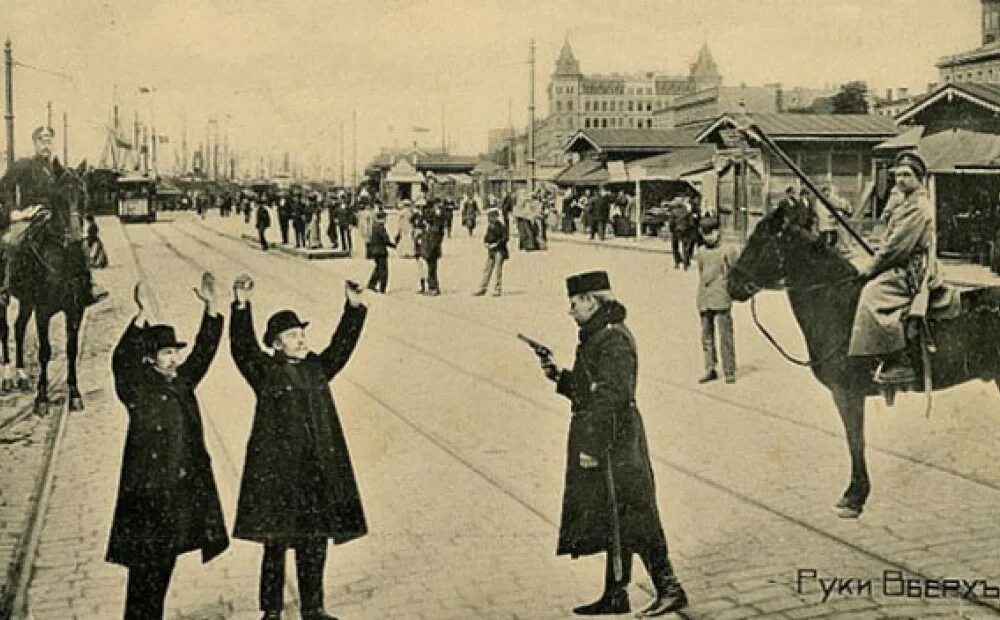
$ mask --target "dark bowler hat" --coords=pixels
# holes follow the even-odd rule
[[[600,291],[610,291],[611,287],[607,272],[603,271],[592,271],[578,274],[571,276],[566,279],[567,292],[570,297],[584,293]]]
[[[720,223],[717,217],[710,216],[704,218],[700,220],[699,225],[702,231],[706,233],[711,232],[716,230],[720,228]]]
[[[181,348],[186,347],[186,343],[177,340],[174,328],[167,325],[154,325],[149,327],[145,331],[145,339],[147,347],[150,352],[155,353],[164,348]]]
[[[267,326],[263,339],[266,346],[270,347],[280,334],[289,329],[296,328],[306,328],[310,323],[300,321],[296,313],[290,310],[283,310],[274,314],[268,319]]]
[[[904,166],[910,167],[916,176],[921,180],[926,177],[927,171],[927,166],[923,158],[914,151],[906,151],[897,155],[894,162],[894,168]]]

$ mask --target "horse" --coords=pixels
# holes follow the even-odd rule
[[[848,348],[854,319],[864,281],[851,261],[824,241],[816,229],[816,218],[813,209],[782,205],[761,219],[748,239],[740,257],[730,270],[727,288],[732,300],[744,302],[763,289],[785,289],[797,322],[806,342],[810,360],[800,364],[810,366],[815,377],[830,391],[845,429],[851,462],[850,482],[835,506],[838,517],[859,518],[871,490],[865,455],[865,400],[882,392],[872,377],[876,362],[870,358],[848,356]],[[939,390],[974,380],[1000,382],[1000,286],[961,291],[962,313],[956,318],[938,321],[930,317],[931,331],[937,349],[930,364],[933,390]]]
[[[49,403],[47,369],[52,356],[49,328],[51,318],[61,312],[66,316],[67,393],[70,411],[83,411],[84,405],[77,383],[77,364],[80,329],[86,305],[88,283],[84,266],[80,265],[81,249],[73,246],[82,243],[69,234],[71,219],[81,212],[86,200],[86,189],[81,168],[75,171],[64,167],[55,159],[53,166],[54,179],[49,208],[43,220],[21,243],[17,257],[8,256],[8,260],[16,260],[9,293],[18,299],[18,312],[15,322],[15,340],[17,379],[18,387],[25,387],[24,343],[28,321],[34,313],[37,333],[39,373],[34,404],[36,414],[43,414]],[[6,335],[7,331],[6,308],[4,304],[0,330],[4,343],[4,362],[7,354]]]

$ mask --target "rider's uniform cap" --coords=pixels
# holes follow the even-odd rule
[[[609,277],[606,271],[590,271],[571,276],[566,279],[567,292],[570,297],[584,293],[602,291],[611,291]]]
[[[919,178],[924,178],[927,173],[927,166],[925,161],[914,151],[906,151],[897,155],[894,162],[894,168],[905,166],[910,167]]]
[[[51,127],[45,126],[38,126],[32,133],[32,140],[38,140],[44,135],[49,138],[54,138],[56,132]]]

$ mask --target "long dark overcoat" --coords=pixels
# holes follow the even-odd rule
[[[207,372],[221,339],[223,318],[205,314],[192,350],[172,381],[141,360],[144,353],[144,330],[130,323],[113,353],[112,367],[117,395],[127,409],[129,419],[116,504],[106,558],[109,562],[129,566],[151,557],[168,557],[199,549],[206,562],[227,549],[229,541],[209,455],[205,446],[201,416],[194,390]]]
[[[253,426],[248,444],[239,497],[234,537],[266,543],[292,543],[303,538],[329,538],[339,545],[367,534],[366,521],[346,442],[329,383],[348,361],[360,337],[367,310],[346,305],[341,320],[326,348],[320,353],[310,353],[303,361],[292,360],[279,352],[271,355],[262,351],[256,338],[249,304],[243,309],[234,303],[230,328],[231,349],[237,367],[254,391],[257,399]]]
[[[573,557],[609,551],[612,543],[612,509],[607,467],[611,466],[623,550],[635,552],[666,543],[656,502],[654,482],[642,419],[634,401],[637,372],[637,353],[632,334],[623,323],[626,312],[623,306],[615,302],[604,306],[580,329],[580,339],[573,368],[562,372],[557,383],[557,391],[571,400],[573,412],[569,430],[565,484],[557,554],[567,554]],[[580,466],[580,453],[588,454],[599,461],[599,467],[587,470]]]

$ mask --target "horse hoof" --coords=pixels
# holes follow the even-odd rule
[[[839,504],[835,508],[838,517],[845,519],[857,519],[863,510],[861,508],[848,505],[840,506]]]
[[[69,399],[69,411],[74,412],[79,412],[85,409],[83,400],[80,396],[76,396]]]

